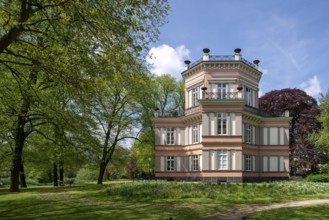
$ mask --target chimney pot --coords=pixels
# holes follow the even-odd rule
[[[259,60],[255,60],[252,62],[256,65],[259,65],[260,61]]]
[[[211,51],[209,50],[211,49],[205,48],[203,50],[204,53],[209,53]]]
[[[186,60],[183,62],[187,65],[188,65],[192,62],[190,60]]]
[[[237,48],[233,51],[236,53],[240,53],[241,51],[241,49],[239,48]]]

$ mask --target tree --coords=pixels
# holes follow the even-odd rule
[[[159,110],[159,114],[163,114],[172,112],[176,111],[177,113],[179,112],[183,112],[184,108],[184,85],[183,81],[176,81],[176,79],[172,76],[168,74],[167,74],[156,77],[154,81],[154,101],[156,104]]]
[[[327,153],[329,149],[329,90],[325,95],[321,94],[320,101],[320,109],[321,113],[318,117],[317,119],[320,124],[321,122],[322,128],[320,131],[314,131],[309,139],[318,146],[325,150]]]
[[[320,130],[321,126],[316,119],[320,113],[316,100],[301,90],[297,89],[283,89],[281,90],[275,90],[267,93],[259,99],[259,108],[264,111],[274,115],[282,115],[285,110],[289,110],[289,114],[292,119],[289,128],[289,152],[291,171],[294,175],[297,172],[303,172],[307,169],[316,170],[318,164],[325,162],[327,159],[325,152],[320,148],[307,140],[311,132],[318,131]]]
[[[153,118],[154,119],[155,112],[160,115],[165,115],[167,114],[180,116],[184,109],[184,81],[178,81],[172,76],[168,74],[158,76],[153,78],[151,86],[149,87],[150,93],[150,98],[143,102],[142,124],[142,129],[138,137],[138,141],[135,141],[132,148],[132,165],[136,165],[136,169],[140,172],[151,174],[154,169],[155,164],[154,145],[155,141],[154,126]]]
[[[168,8],[167,2],[163,0],[102,1],[98,0],[94,1],[81,0],[75,1],[34,0],[18,1],[5,0],[0,3],[0,66],[1,74],[11,78],[13,85],[10,91],[20,95],[7,94],[14,99],[9,102],[3,102],[5,115],[9,115],[12,120],[5,124],[10,125],[6,131],[13,134],[14,144],[11,174],[11,191],[18,191],[18,180],[22,162],[23,147],[27,138],[41,124],[46,122],[34,114],[35,108],[43,112],[43,107],[47,107],[48,102],[45,98],[54,87],[63,89],[70,97],[78,97],[88,93],[88,89],[94,85],[95,72],[104,75],[110,74],[108,67],[117,68],[122,65],[122,57],[126,57],[132,60],[141,60],[143,51],[147,48],[149,42],[153,41],[157,38],[159,26],[163,24]],[[14,102],[13,106],[7,105]]]

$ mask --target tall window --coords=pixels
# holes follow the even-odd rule
[[[193,171],[198,171],[199,169],[199,155],[193,155],[192,160],[192,167]]]
[[[227,134],[227,113],[218,113],[218,128],[217,130],[218,134],[223,135],[223,134]]]
[[[218,86],[218,99],[226,99],[227,97],[226,83],[219,83]]]
[[[246,102],[246,106],[247,105],[255,107],[255,101],[256,91],[250,88],[246,87],[244,89],[244,97]]]
[[[199,135],[198,129],[198,125],[194,125],[192,128],[192,143],[198,143]]]
[[[166,131],[166,144],[169,145],[174,145],[174,130],[175,132],[174,128],[167,128]]]
[[[252,156],[250,155],[245,155],[245,171],[252,171]]]
[[[198,104],[199,94],[199,87],[195,87],[197,88],[193,88],[192,91],[192,106],[190,107],[193,107],[197,105]]]
[[[167,166],[166,169],[168,171],[175,171],[175,157],[173,156],[167,156],[166,161]]]
[[[250,124],[245,124],[245,130],[244,139],[245,143],[252,144],[253,142],[253,126],[249,125]]]
[[[226,150],[222,150],[218,151],[218,169],[221,170],[227,170],[228,168],[228,151]]]

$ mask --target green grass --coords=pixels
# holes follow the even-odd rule
[[[97,219],[169,219],[170,216],[174,219],[196,219],[219,212],[223,212],[230,209],[243,207],[256,204],[266,204],[277,202],[296,200],[322,198],[329,198],[329,183],[289,182],[279,182],[252,184],[227,184],[168,182],[149,182],[145,181],[137,182],[123,182],[113,182],[102,185],[90,184],[67,186],[67,187],[35,186],[30,188],[24,189],[19,193],[9,193],[7,188],[0,188],[0,219]]]
[[[306,206],[302,207],[286,208],[275,209],[259,212],[253,214],[248,216],[248,220],[257,219],[277,220],[282,219],[297,220],[306,219],[310,220],[313,219],[320,220],[329,219],[329,205],[318,205],[316,206]]]

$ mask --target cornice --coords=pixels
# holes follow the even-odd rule
[[[185,79],[198,73],[202,71],[209,70],[225,70],[230,69],[239,70],[250,75],[251,75],[257,79],[260,80],[261,76],[262,76],[262,72],[248,65],[241,61],[202,61],[202,62],[188,69],[183,72],[182,73],[182,77]]]

